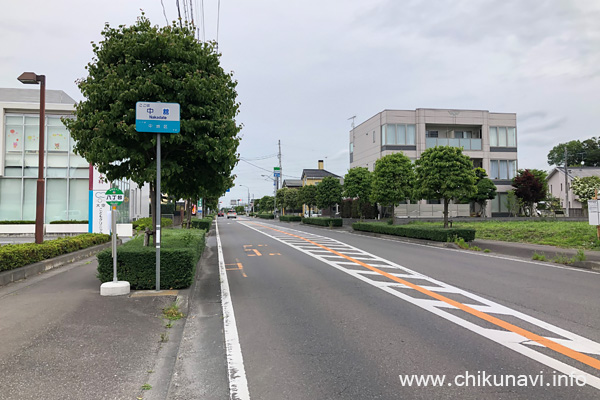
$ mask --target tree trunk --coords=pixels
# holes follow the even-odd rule
[[[191,218],[192,204],[192,200],[190,197],[187,202],[187,228],[190,229],[191,227]]]
[[[444,221],[444,229],[448,228],[448,207],[450,199],[445,199],[445,198],[443,199],[444,203],[444,209],[443,213]]]
[[[390,207],[392,211],[391,212],[391,217],[392,225],[395,224],[394,207],[393,203],[392,205],[391,203]]]

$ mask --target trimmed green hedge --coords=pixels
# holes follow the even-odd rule
[[[0,271],[12,270],[23,266],[62,255],[109,241],[111,236],[102,234],[87,233],[75,236],[59,238],[54,240],[45,241],[41,244],[30,243],[18,244],[11,244],[0,247]]]
[[[343,220],[340,218],[327,218],[315,217],[311,217],[309,218],[302,218],[301,220],[303,224],[309,224],[322,226],[335,227],[341,227],[343,224]]]
[[[88,220],[58,220],[54,221],[51,221],[50,224],[87,224],[89,223]]]
[[[197,219],[192,219],[191,222],[191,227],[196,229],[200,229],[204,230],[208,232],[211,228],[214,217],[207,217],[209,218]]]
[[[352,225],[353,230],[387,234],[406,237],[424,239],[443,242],[453,241],[455,238],[461,238],[468,242],[475,240],[475,229],[461,228],[447,228],[432,226],[410,225],[391,225],[384,223],[355,222]]]
[[[3,220],[5,221],[0,221],[0,224],[6,225],[9,224],[34,224],[37,222],[34,220],[11,220]]]
[[[205,244],[205,232],[201,230],[187,230],[174,229],[162,231],[161,250],[161,263],[160,284],[162,289],[179,289],[189,287],[193,282],[196,266],[202,254]],[[154,247],[143,246],[143,237],[138,237],[117,248],[117,272],[119,280],[129,281],[132,289],[138,290],[149,289],[155,289],[156,277],[156,251]],[[98,278],[103,282],[113,281],[113,262],[110,249],[98,253]]]
[[[270,213],[272,214],[257,214],[256,216],[260,218],[267,219],[274,219],[274,214]]]
[[[132,223],[134,229],[138,231],[143,231],[147,228],[153,229],[152,222],[152,217],[147,217],[145,218],[141,218],[137,220]],[[169,227],[173,225],[173,223],[172,219],[168,218],[162,218],[161,216],[161,228],[164,228]]]
[[[293,215],[283,215],[279,217],[280,222],[281,221],[288,222],[299,222],[303,219],[302,218],[301,216]]]

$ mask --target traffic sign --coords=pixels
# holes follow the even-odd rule
[[[281,168],[279,167],[274,167],[274,177],[279,178],[281,175]]]
[[[136,132],[164,133],[180,133],[180,105],[176,103],[144,102],[136,102]]]
[[[106,203],[112,206],[115,206],[121,204],[124,200],[124,195],[122,191],[118,188],[111,188],[105,193]]]

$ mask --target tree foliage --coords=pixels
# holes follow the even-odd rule
[[[240,106],[236,101],[236,81],[220,67],[218,54],[211,43],[201,43],[194,39],[194,30],[188,26],[153,27],[143,13],[133,25],[113,28],[106,24],[102,32],[103,40],[98,44],[92,43],[94,58],[87,66],[88,76],[78,81],[78,85],[85,99],[76,106],[75,119],[64,121],[71,135],[76,141],[74,151],[84,157],[111,181],[128,177],[139,185],[156,181],[156,134],[135,131],[136,101],[180,103],[181,132],[177,134],[161,134],[161,182],[165,192],[175,193],[182,198],[196,198],[202,196],[218,196],[232,185],[231,171],[237,162],[240,128],[234,120]]]
[[[520,199],[523,205],[527,210],[530,216],[533,216],[533,205],[538,202],[544,200],[547,192],[544,188],[545,179],[541,178],[539,174],[532,173],[528,168],[524,170],[519,170],[518,174],[513,180],[512,186],[515,188],[514,192],[517,198]]]
[[[582,161],[584,166],[591,167],[596,167],[600,166],[600,137],[593,137],[583,141],[577,140],[573,140],[566,143],[561,143],[552,148],[548,154],[548,164],[557,166],[560,165],[564,165],[564,149],[567,148],[567,166],[580,166]]]
[[[274,211],[274,198],[275,197],[266,195],[261,198],[259,202],[260,206],[260,212]]]
[[[311,208],[317,204],[316,195],[317,197],[317,189],[315,185],[305,185],[299,189],[299,201],[308,207],[310,213]]]
[[[446,146],[437,146],[425,150],[416,162],[416,183],[415,190],[418,197],[422,199],[442,199],[444,207],[444,227],[448,228],[448,206],[451,199],[470,198],[476,193],[476,188],[475,184],[476,180],[472,162],[469,157],[463,154],[461,148]]]
[[[366,167],[354,167],[347,172],[344,178],[343,193],[344,197],[356,199],[361,219],[363,218],[362,206],[369,202],[372,186],[372,174]]]
[[[590,176],[586,177],[576,177],[572,180],[571,187],[574,194],[578,196],[578,200],[587,208],[587,201],[593,199],[596,195],[596,191],[600,191],[600,177],[596,176]]]
[[[413,197],[414,173],[413,165],[408,157],[401,153],[394,153],[383,157],[377,160],[372,176],[371,202],[376,202],[382,205],[393,207]]]
[[[317,207],[322,208],[327,208],[331,211],[332,207],[336,204],[340,204],[342,196],[342,187],[338,179],[331,176],[328,176],[323,178],[321,182],[316,185],[316,203]]]
[[[475,193],[471,196],[465,199],[469,202],[473,202],[478,204],[482,210],[482,214],[485,215],[485,209],[487,200],[491,200],[495,198],[497,194],[497,189],[495,184],[488,177],[485,169],[479,167],[474,169],[475,177],[475,185],[476,189]]]

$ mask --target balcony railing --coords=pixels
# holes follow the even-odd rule
[[[469,139],[447,138],[426,138],[426,148],[429,148],[437,146],[442,146],[461,147],[465,150],[482,150],[482,139]]]

